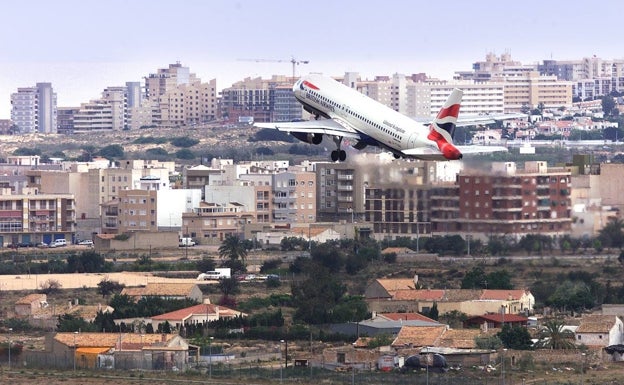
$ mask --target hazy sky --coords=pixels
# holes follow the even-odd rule
[[[521,2],[491,1],[370,1],[195,0],[162,1],[158,0],[21,0],[0,3],[0,118],[10,118],[10,95],[19,87],[34,86],[36,82],[50,82],[58,95],[58,106],[76,106],[91,99],[98,98],[105,87],[123,85],[127,81],[140,81],[148,74],[178,61],[205,81],[216,78],[219,90],[245,77],[292,74],[291,57],[310,62],[297,66],[297,75],[320,71],[328,75],[340,75],[347,71],[358,71],[364,76],[423,73],[449,80],[455,70],[469,70],[473,62],[483,60],[487,52],[510,52],[513,59],[527,64],[550,58],[561,60],[577,59],[593,55],[606,59],[624,58],[624,50],[620,35],[624,2],[615,0],[598,2],[525,0]],[[240,59],[286,60],[282,63],[245,61]]]

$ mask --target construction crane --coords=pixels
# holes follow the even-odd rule
[[[240,61],[266,62],[280,63],[287,62],[293,63],[292,64],[292,75],[293,79],[295,78],[295,74],[296,66],[302,64],[307,64],[310,62],[307,60],[299,60],[293,57],[290,59],[237,59]]]

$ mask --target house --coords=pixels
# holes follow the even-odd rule
[[[405,347],[410,348],[417,348],[429,346],[436,346],[441,338],[448,328],[447,324],[437,326],[403,326],[394,341],[392,342],[391,346],[397,348]]]
[[[374,314],[372,319],[373,321],[377,320],[398,321],[421,321],[425,322],[438,323],[437,321],[423,315],[419,313],[378,313]]]
[[[463,323],[464,328],[481,328],[485,331],[495,328],[501,328],[505,323],[512,327],[517,326],[527,327],[528,323],[528,317],[515,314],[509,314],[495,313],[493,314],[488,314],[470,317],[466,319]]]
[[[415,290],[417,284],[418,278],[416,275],[413,279],[409,278],[387,279],[377,279],[365,289],[364,297],[368,300],[383,299],[392,299],[395,293],[400,290]]]
[[[169,299],[192,299],[199,303],[201,303],[203,299],[203,295],[198,285],[193,283],[149,283],[143,287],[127,287],[122,290],[121,294],[131,296],[137,303],[141,298],[148,297],[159,297]]]
[[[46,294],[30,294],[24,297],[23,297],[16,301],[14,309],[15,313],[18,317],[27,317],[33,315],[38,312],[39,309],[45,308],[48,306]]]
[[[69,314],[83,319],[88,322],[93,322],[95,319],[98,313],[113,313],[114,309],[107,305],[102,306],[101,303],[97,305],[71,305],[65,312],[65,314]]]
[[[404,278],[392,279],[376,279],[366,289],[364,295],[370,311],[377,312],[428,312],[435,302],[440,314],[455,311],[472,315],[501,312],[512,314],[531,314],[536,300],[529,290],[501,290],[449,289],[418,289],[418,276],[416,275],[413,280]]]
[[[191,324],[201,324],[221,319],[229,319],[237,317],[247,317],[248,314],[222,306],[211,304],[200,304],[194,306],[155,316],[146,321],[152,324],[154,330],[157,330],[159,324],[167,322],[173,327],[179,330],[180,327]]]
[[[606,347],[624,343],[624,325],[622,321],[619,317],[612,315],[587,315],[582,317],[579,327],[575,330],[575,340],[577,345],[585,345],[589,347]]]
[[[126,370],[142,369],[151,370],[170,370],[174,368],[183,369],[189,362],[189,349],[193,347],[177,334],[145,334],[123,333],[102,333],[65,332],[46,335],[45,351],[23,351],[23,359],[28,367],[52,367],[60,369],[79,368],[106,368]]]
[[[528,314],[532,313],[535,303],[535,298],[529,290],[489,290],[487,289],[482,292],[480,299],[482,301],[504,301],[503,305],[506,313],[515,314],[523,313]]]

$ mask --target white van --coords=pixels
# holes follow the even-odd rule
[[[66,239],[55,239],[50,245],[50,247],[54,248],[55,247],[60,247],[68,245]]]

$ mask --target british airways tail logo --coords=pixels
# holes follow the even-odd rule
[[[304,90],[304,86],[310,88],[314,90],[319,90],[319,88],[313,84],[308,81],[303,81],[301,85],[301,90]]]

